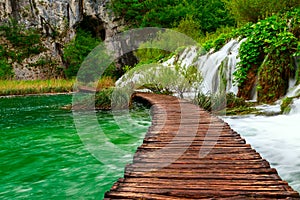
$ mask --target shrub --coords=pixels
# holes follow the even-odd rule
[[[230,10],[230,11],[237,21],[242,24],[246,22],[256,22],[260,19],[263,19],[277,13],[290,10],[294,8],[296,8],[300,6],[300,1],[296,0],[258,0],[222,0],[226,5],[227,9]]]
[[[240,61],[234,74],[235,83],[239,85],[240,89],[240,95],[246,98],[248,98],[255,81],[256,77],[258,77],[258,85],[260,86],[258,92],[258,100],[265,102],[272,102],[285,94],[288,88],[288,80],[295,75],[295,70],[293,66],[293,57],[299,54],[297,50],[298,46],[299,38],[298,28],[300,24],[300,9],[280,15],[275,15],[250,26],[247,24],[248,32],[242,27],[240,34],[245,37],[247,37],[247,41],[243,42],[239,50]],[[295,23],[290,24],[291,20]]]
[[[233,18],[229,14],[225,7],[224,3],[220,0],[189,0],[181,1],[177,0],[173,1],[165,0],[147,0],[143,1],[133,0],[112,0],[110,6],[114,13],[115,13],[119,16],[123,17],[128,24],[128,26],[141,27],[155,27],[174,28],[178,26],[182,20],[192,15],[199,27],[199,32],[205,33],[214,31],[218,28],[222,26],[232,26],[235,24]]]
[[[96,90],[98,91],[103,89],[107,89],[111,87],[114,87],[115,83],[115,81],[112,77],[106,76],[104,77],[102,77],[97,83],[97,85]]]
[[[184,34],[196,40],[201,36],[201,30],[200,23],[194,20],[193,17],[194,16],[188,16],[184,18],[179,22],[179,25],[175,28],[173,29]]]
[[[113,92],[113,88],[106,88],[108,89],[104,89],[100,91],[95,94],[95,107],[98,109],[107,110],[111,108],[111,98],[112,98],[111,96]]]
[[[134,54],[138,59],[140,63],[147,64],[154,63],[158,61],[163,58],[167,57],[172,53],[170,52],[175,52],[178,48],[183,47],[185,47],[192,44],[195,44],[195,41],[191,38],[183,34],[176,31],[171,30],[167,30],[159,32],[152,39],[147,42],[141,44],[138,49]]]
[[[6,49],[7,53],[6,56],[10,58],[13,62],[18,61],[16,62],[21,62],[24,58],[28,58],[32,55],[36,55],[40,53],[46,49],[42,46],[41,39],[41,35],[37,29],[31,28],[25,28],[25,26],[12,19],[6,23],[1,26],[0,27],[0,33],[1,31],[0,37],[1,35],[4,37],[10,42],[13,47],[13,49]]]
[[[91,33],[79,29],[78,31],[77,29],[76,37],[68,44],[64,47],[64,52],[63,57],[66,64],[65,74],[67,78],[71,78],[76,76],[79,69],[82,63],[88,54],[99,44],[100,44],[100,40],[92,37]]]
[[[13,75],[12,66],[4,59],[0,59],[0,79],[9,79],[13,77]]]
[[[210,94],[208,95],[201,92],[199,92],[193,102],[198,105],[205,110],[219,114],[234,114],[232,115],[241,114],[248,114],[256,111],[256,109],[254,108],[249,107],[249,106],[245,101],[244,99],[237,97],[232,93],[226,94],[222,93]]]
[[[291,110],[291,106],[293,102],[293,98],[289,97],[287,97],[283,99],[280,106],[281,110],[281,113],[284,114],[288,114]]]

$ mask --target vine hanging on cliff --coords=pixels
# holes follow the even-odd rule
[[[240,61],[237,66],[237,69],[234,74],[235,78],[235,82],[240,88],[240,96],[247,98],[249,98],[249,93],[254,84],[253,79],[258,76],[258,101],[264,101],[271,102],[277,99],[281,96],[285,94],[288,88],[288,84],[289,78],[294,76],[295,70],[293,67],[293,58],[297,53],[297,48],[299,40],[300,11],[299,9],[292,12],[289,12],[283,15],[275,15],[250,26],[248,26],[247,32],[243,29],[241,29],[240,35],[248,38],[241,46],[239,51]],[[295,22],[291,25],[291,21]]]

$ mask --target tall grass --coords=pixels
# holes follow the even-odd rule
[[[75,83],[75,80],[53,79],[48,80],[0,80],[0,96],[11,95],[19,95],[32,94],[51,93],[68,92],[72,92],[74,83]]]

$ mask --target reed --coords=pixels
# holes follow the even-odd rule
[[[13,95],[37,94],[46,93],[55,93],[68,92],[72,92],[73,90],[73,86],[75,82],[75,80],[55,79],[51,79],[47,80],[0,80],[0,96]]]

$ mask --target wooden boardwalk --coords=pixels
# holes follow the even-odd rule
[[[275,169],[270,168],[269,163],[260,156],[241,136],[230,128],[228,124],[216,117],[201,109],[197,106],[182,100],[169,96],[141,93],[137,93],[135,98],[149,102],[152,106],[152,125],[149,129],[146,135],[143,143],[138,149],[134,157],[133,163],[128,165],[125,170],[124,178],[120,178],[113,186],[110,191],[105,194],[105,199],[150,199],[167,200],[176,199],[180,200],[189,199],[226,199],[230,200],[241,199],[300,199],[299,194],[295,191],[284,181],[280,178]]]

